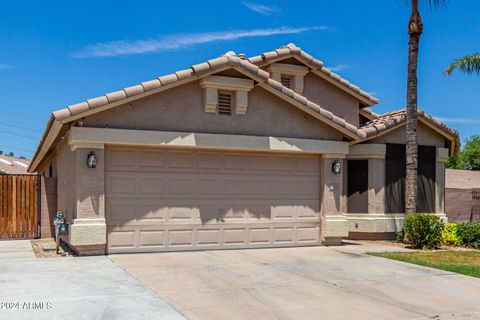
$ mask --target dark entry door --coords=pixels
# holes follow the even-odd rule
[[[348,160],[347,176],[348,178],[348,213],[368,213],[368,160]]]

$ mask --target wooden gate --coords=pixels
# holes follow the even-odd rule
[[[0,175],[0,239],[16,239],[35,238],[39,236],[40,215],[40,180],[38,175]]]

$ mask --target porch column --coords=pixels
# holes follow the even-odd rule
[[[436,164],[436,168],[435,197],[435,213],[445,215],[445,205],[444,201],[445,195],[445,164],[448,160],[449,150],[446,148],[437,148]]]
[[[69,244],[78,254],[83,255],[105,254],[106,238],[105,201],[104,170],[104,161],[105,157],[104,153],[103,144],[93,143],[80,145],[76,144],[71,144],[71,149],[75,154],[75,179],[71,182],[75,183],[76,197],[76,218],[73,220],[69,230]],[[95,159],[95,167],[92,168],[87,165],[87,159],[91,153]]]
[[[340,245],[343,238],[348,236],[348,223],[343,213],[345,208],[344,199],[342,192],[343,188],[343,178],[345,163],[345,154],[324,154],[321,160],[320,171],[321,201],[321,236],[322,240],[325,245]],[[333,172],[332,167],[335,161],[339,161],[342,167],[340,173],[336,174]]]

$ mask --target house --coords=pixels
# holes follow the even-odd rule
[[[450,169],[446,169],[445,198],[445,212],[450,222],[465,222],[469,221],[480,220],[480,171],[464,170]]]
[[[28,174],[27,169],[29,167],[30,161],[24,158],[19,158],[12,155],[7,155],[2,152],[0,152],[0,175],[5,174]]]
[[[405,109],[379,115],[370,109],[378,99],[329,70],[321,62],[293,44],[275,50],[250,58],[231,52],[183,70],[70,106],[52,113],[28,171],[57,178],[57,205],[71,223],[65,241],[80,254],[169,251],[182,250],[321,245],[337,245],[344,238],[390,238],[400,229],[404,218],[405,132]],[[458,149],[458,133],[421,111],[418,122],[420,195],[419,210],[444,217],[444,180],[445,160]]]

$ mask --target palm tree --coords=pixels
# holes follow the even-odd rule
[[[474,53],[455,60],[445,69],[443,73],[447,76],[451,75],[454,70],[456,69],[464,73],[471,74],[475,73],[480,76],[480,53]]]
[[[418,165],[417,138],[417,90],[417,71],[418,57],[420,37],[423,32],[423,25],[421,16],[419,10],[419,0],[410,0],[411,8],[411,14],[408,26],[409,41],[408,46],[408,67],[407,90],[407,96],[406,117],[407,115],[406,132],[407,137],[406,144],[406,189],[405,193],[406,213],[408,214],[416,212],[417,200],[417,169]],[[443,4],[448,0],[424,0],[433,8]]]

